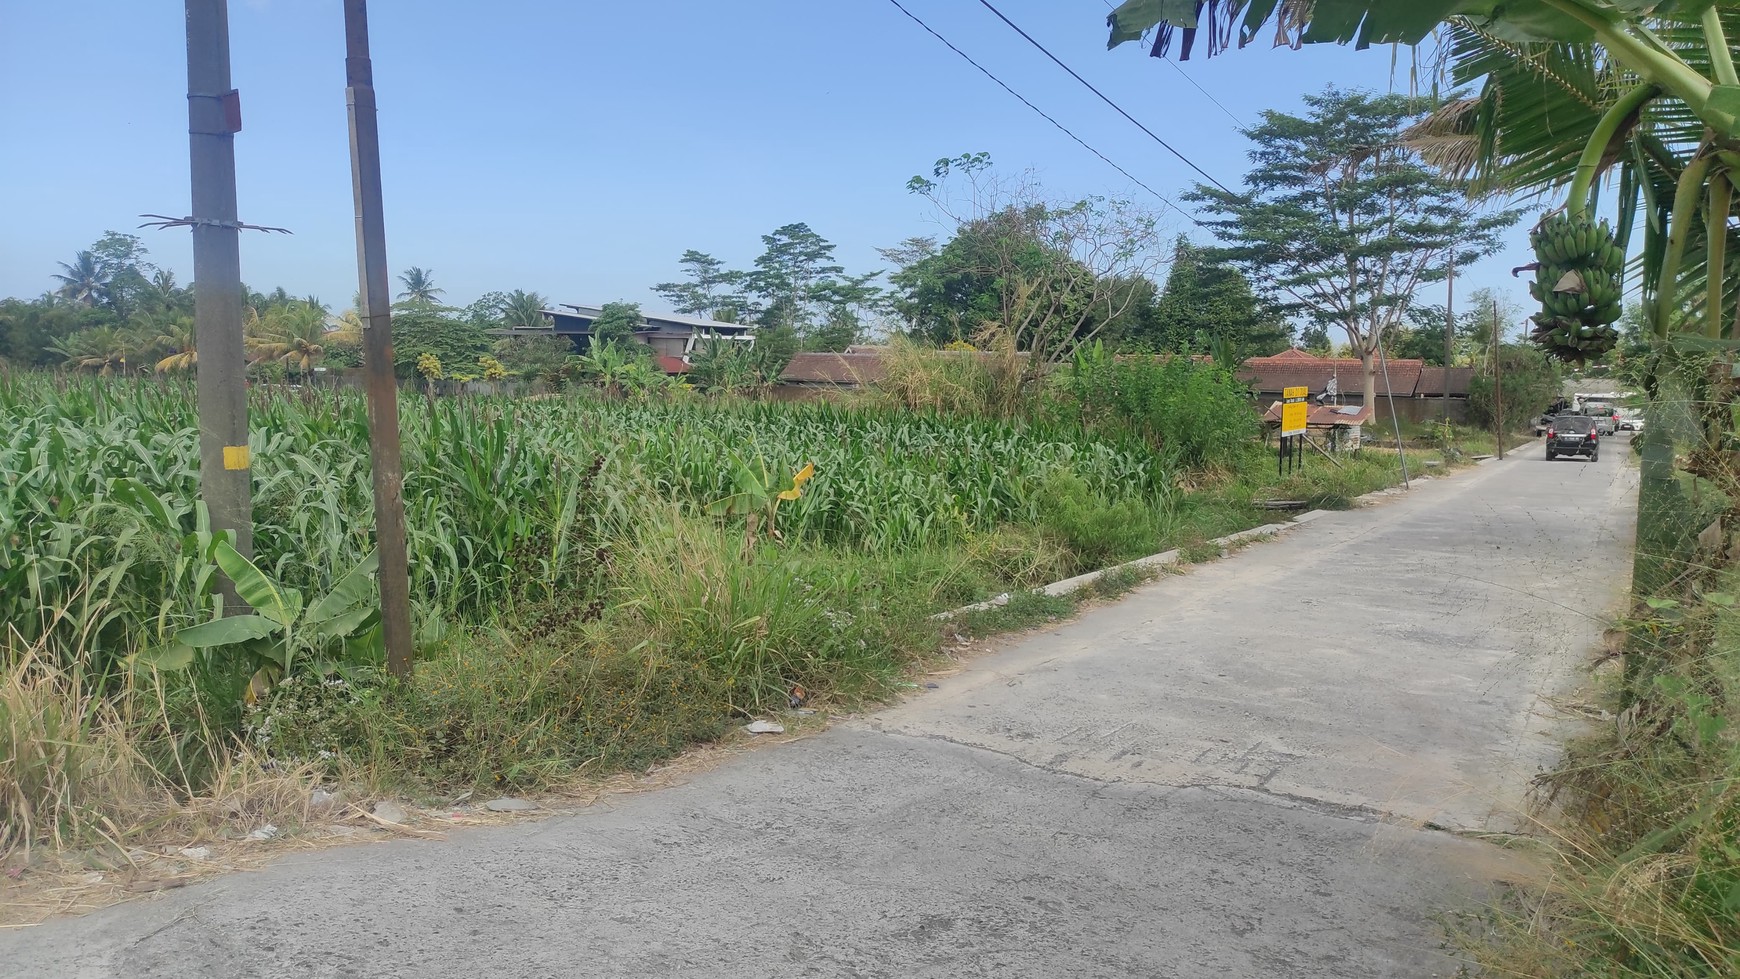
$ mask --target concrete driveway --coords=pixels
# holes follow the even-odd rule
[[[1506,852],[1463,831],[1513,830],[1528,778],[1554,757],[1555,698],[1572,691],[1628,578],[1636,473],[1622,451],[1596,462],[1544,462],[1538,446],[1364,510],[1328,515],[1277,539],[1141,589],[1122,601],[1014,643],[910,702],[790,745],[752,753],[676,789],[612,799],[579,815],[419,842],[326,850],[90,916],[0,935],[0,975],[25,977],[940,977],[1379,977],[1452,975],[1434,914],[1479,899],[1493,881],[1520,872]]]

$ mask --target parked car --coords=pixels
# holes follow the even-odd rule
[[[1599,419],[1584,415],[1561,415],[1554,418],[1546,434],[1545,458],[1550,461],[1562,455],[1578,455],[1586,457],[1591,462],[1598,461],[1600,433],[1597,423]]]

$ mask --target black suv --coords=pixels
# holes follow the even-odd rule
[[[1582,415],[1559,415],[1551,420],[1546,435],[1546,459],[1550,461],[1561,455],[1585,455],[1591,462],[1598,461],[1599,435],[1596,418]]]

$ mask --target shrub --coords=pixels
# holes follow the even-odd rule
[[[1069,366],[1058,374],[1052,389],[1054,410],[1093,427],[1129,430],[1141,436],[1172,463],[1193,471],[1227,463],[1260,429],[1246,386],[1222,367],[1177,355],[1116,357],[1099,342],[1078,351]]]
[[[1162,531],[1160,515],[1154,510],[1130,500],[1109,502],[1095,496],[1085,482],[1071,472],[1059,470],[1045,479],[1038,492],[1041,527],[1046,534],[1058,540],[1071,554],[1075,571],[1098,569],[1117,562],[1154,553]]]

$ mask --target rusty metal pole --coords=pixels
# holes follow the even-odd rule
[[[406,535],[403,499],[403,469],[391,337],[391,304],[386,253],[376,105],[369,48],[366,0],[344,0],[347,99],[356,225],[359,282],[362,307],[365,386],[370,437],[383,630],[389,671],[400,678],[411,674],[412,653]]]
[[[199,354],[196,379],[200,450],[200,487],[214,529],[233,533],[235,549],[252,558],[251,476],[243,324],[244,299],[240,273],[234,135],[241,128],[239,98],[231,84],[227,0],[185,0],[192,233],[195,307],[195,347]],[[226,579],[223,585],[227,611],[245,609]]]

